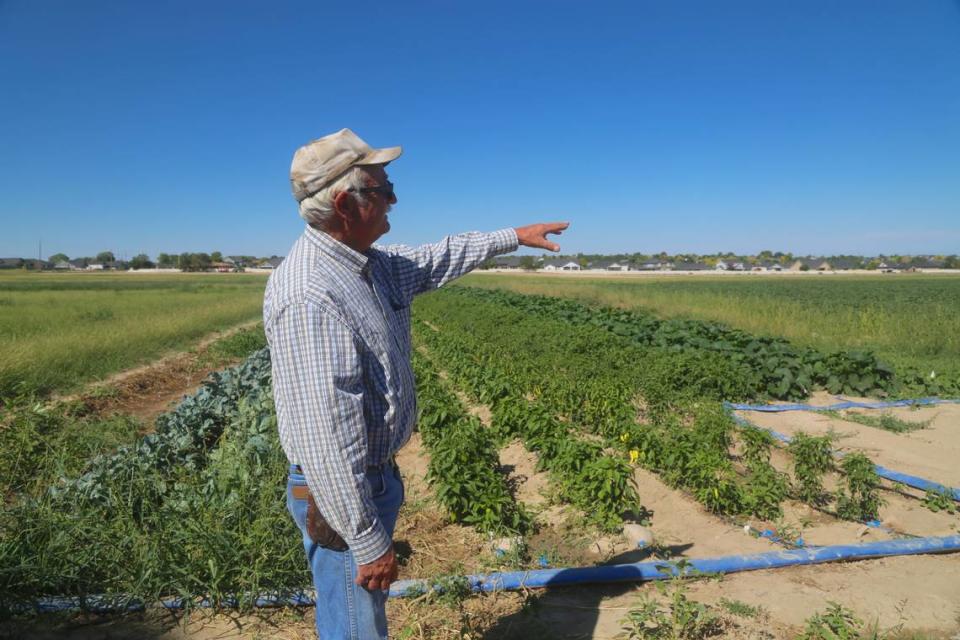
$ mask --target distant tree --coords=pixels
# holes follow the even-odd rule
[[[157,261],[157,266],[160,268],[176,268],[179,263],[178,256],[164,253],[159,253]]]
[[[130,260],[129,267],[134,270],[143,269],[149,269],[154,267],[154,263],[149,258],[146,254],[139,254]]]
[[[97,254],[96,259],[97,263],[102,264],[112,263],[116,261],[114,254],[109,251],[104,251]]]
[[[219,251],[215,251],[209,255],[212,262],[221,262],[223,261],[223,257],[221,252]]]
[[[945,258],[943,267],[947,269],[960,269],[960,258],[956,255],[950,255]]]
[[[50,263],[55,264],[59,262],[69,262],[69,257],[65,254],[61,253],[57,253],[49,257],[48,260]]]
[[[204,253],[180,253],[178,264],[181,271],[190,272],[204,271],[211,266],[211,255]]]
[[[483,270],[488,270],[493,268],[497,265],[491,257],[483,262],[479,265],[478,269]]]
[[[873,259],[868,262],[867,263],[865,267],[868,270],[875,270],[879,268],[880,262],[881,261],[877,259]]]
[[[529,255],[525,255],[520,257],[519,265],[522,269],[527,270],[534,270],[536,267],[536,265],[534,257]]]
[[[807,264],[802,264],[800,268],[800,271],[808,271],[810,270],[810,266]]]

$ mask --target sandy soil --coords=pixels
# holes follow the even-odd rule
[[[899,624],[938,639],[960,634],[960,553],[878,559],[857,562],[731,574],[720,579],[688,583],[690,597],[716,606],[722,598],[761,607],[765,613],[755,620],[739,619],[725,630],[723,638],[792,638],[810,615],[825,608],[829,602],[839,602],[870,623],[889,629]],[[642,595],[656,593],[651,583],[554,588],[534,593],[471,598],[458,608],[399,600],[389,602],[388,611],[393,631],[411,637],[453,638],[466,627],[474,638],[622,638],[622,620]],[[403,563],[401,577],[431,577],[452,572],[479,572],[496,568],[489,542],[472,530],[451,524],[433,502],[425,476],[429,460],[416,432],[397,458],[407,487],[407,501],[398,524],[396,544]],[[92,617],[63,620],[48,618],[27,628],[0,627],[0,637],[61,638],[84,640],[115,638],[201,638],[312,638],[313,608],[238,616],[199,614],[187,620],[158,611],[124,618]],[[863,448],[882,465],[960,485],[955,459],[960,406],[939,406],[905,413],[906,420],[933,420],[928,429],[908,434],[895,434],[810,413],[743,414],[752,421],[788,434],[801,429],[824,434],[831,428],[850,435],[840,442],[844,448]],[[637,468],[635,477],[644,507],[653,512],[651,527],[656,539],[654,552],[689,558],[774,551],[782,547],[744,533],[742,522],[713,516],[690,497],[663,484],[655,474]],[[546,526],[531,541],[531,545],[556,545],[570,564],[619,563],[652,559],[651,550],[634,550],[615,537],[593,539],[593,546],[577,546],[586,532],[572,529],[570,514],[549,505],[547,476],[536,471],[536,456],[514,440],[500,451],[501,466],[516,486],[518,498],[537,512]],[[802,534],[808,544],[852,543],[896,537],[894,533],[847,522],[801,504],[787,503],[784,521],[795,526],[805,522]],[[881,509],[882,524],[906,535],[944,535],[958,532],[960,516],[930,512],[914,497],[885,490],[886,505]],[[820,394],[813,403],[828,404],[836,399]],[[774,463],[786,467],[786,459],[775,453]],[[775,523],[750,522],[758,529]]]
[[[794,411],[781,413],[737,412],[743,417],[758,425],[791,435],[799,431],[819,435],[835,432],[842,436],[836,446],[841,450],[861,450],[884,467],[953,486],[960,486],[960,422],[960,404],[943,404],[915,409],[905,408],[892,411],[897,416],[913,422],[933,420],[929,427],[908,433],[894,433],[809,411]],[[837,398],[823,392],[814,395],[809,404],[821,406],[836,403]],[[868,399],[847,398],[853,400],[872,401]]]

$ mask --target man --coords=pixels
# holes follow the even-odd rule
[[[415,295],[434,289],[466,273],[490,257],[516,250],[518,244],[557,251],[560,247],[546,239],[546,234],[559,234],[567,223],[538,224],[488,233],[467,233],[417,248],[402,246],[379,247],[372,244],[391,229],[388,214],[397,199],[384,167],[401,154],[401,147],[373,149],[347,128],[304,145],[295,153],[291,168],[292,190],[308,227],[269,279],[264,300],[264,324],[272,355],[273,385],[281,443],[291,464],[286,504],[301,531],[317,592],[317,631],[320,638],[386,638],[385,593],[399,571],[392,543],[393,530],[403,497],[403,486],[393,456],[409,439],[416,417],[414,381],[410,361],[410,303]]]

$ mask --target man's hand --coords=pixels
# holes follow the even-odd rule
[[[399,568],[392,545],[389,550],[378,559],[368,564],[358,565],[357,577],[355,583],[370,591],[377,590],[387,590],[392,582],[397,579]]]
[[[560,222],[556,223],[547,223],[535,224],[516,228],[519,244],[530,247],[541,248],[556,252],[560,250],[560,246],[546,239],[546,235],[551,234],[559,234],[570,225],[566,222]]]

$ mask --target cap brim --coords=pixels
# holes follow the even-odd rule
[[[375,150],[362,159],[354,163],[357,165],[369,165],[386,164],[398,158],[402,153],[402,147],[398,146],[396,147],[384,148]]]

